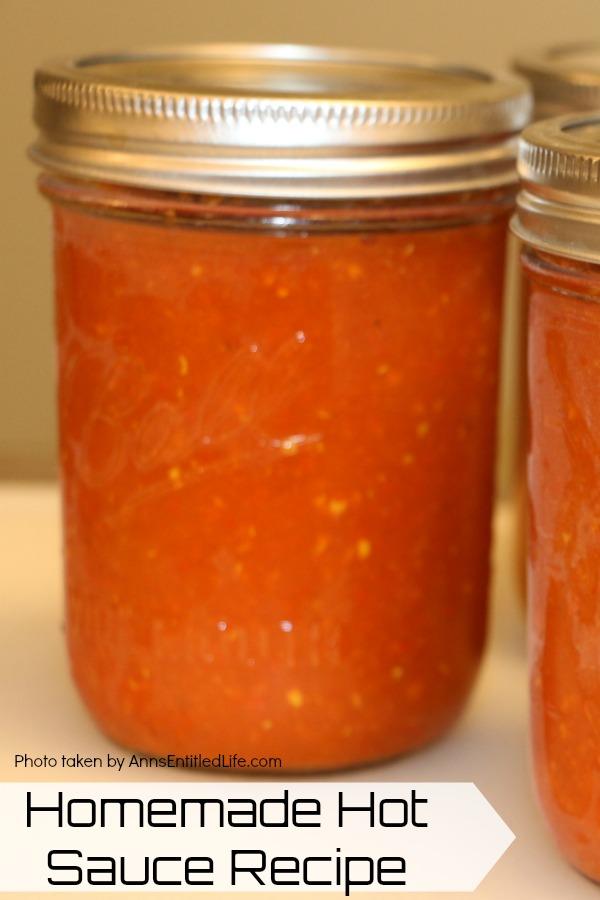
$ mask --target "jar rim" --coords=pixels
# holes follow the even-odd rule
[[[38,68],[35,78],[35,120],[40,132],[30,154],[43,167],[73,177],[164,189],[272,197],[324,198],[414,195],[498,186],[515,180],[516,134],[529,119],[531,99],[525,82],[515,76],[441,62],[430,57],[343,48],[255,44],[200,44],[186,46],[154,48],[51,62]]]
[[[519,141],[518,170],[521,182],[521,190],[517,198],[517,212],[513,220],[512,229],[521,239],[541,249],[578,259],[596,262],[600,261],[600,111],[566,115],[534,123],[525,129]]]

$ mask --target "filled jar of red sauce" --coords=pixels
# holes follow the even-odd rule
[[[534,764],[538,790],[545,815],[566,858],[589,877],[600,879],[600,356],[600,114],[583,114],[548,120],[525,130],[521,146],[520,169],[523,181],[514,228],[525,245],[522,258],[529,312],[528,375],[530,434],[528,460],[529,520],[529,625],[531,710]]]
[[[40,185],[54,209],[60,424],[65,544],[68,642],[74,679],[102,730],[122,744],[153,754],[237,754],[247,759],[279,757],[288,770],[323,769],[364,763],[415,749],[444,733],[460,713],[476,675],[484,640],[488,583],[498,357],[505,233],[515,193],[515,134],[528,118],[528,91],[518,79],[389,54],[313,48],[245,45],[188,47],[83,59],[42,67],[36,77],[38,140],[32,154],[45,170]]]
[[[516,57],[514,69],[531,84],[534,101],[534,121],[578,111],[592,111],[600,108],[600,42],[596,40],[562,43],[525,52]],[[522,599],[526,594],[526,558],[527,510],[526,465],[527,431],[526,409],[527,383],[525,358],[527,341],[526,334],[527,313],[522,296],[519,261],[521,246],[517,238],[513,236],[514,247],[510,249],[510,269],[507,280],[512,286],[508,304],[513,304],[512,331],[505,361],[507,373],[515,387],[513,395],[515,402],[507,405],[508,413],[504,431],[511,449],[508,477],[509,493],[516,505],[516,538],[518,583]]]

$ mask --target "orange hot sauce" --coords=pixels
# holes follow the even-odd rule
[[[530,252],[525,261],[529,284],[530,324],[531,447],[530,451],[531,545],[531,662],[532,719],[536,776],[543,806],[559,845],[569,860],[589,876],[600,881],[600,823],[597,800],[600,781],[600,670],[598,613],[600,541],[600,461],[597,436],[600,432],[600,366],[598,358],[600,335],[600,266]]]
[[[55,206],[61,437],[65,514],[69,645],[74,675],[85,699],[106,732],[126,745],[157,753],[238,752],[247,757],[278,754],[289,768],[323,768],[373,760],[415,748],[443,732],[461,711],[477,669],[485,631],[501,284],[506,213],[489,207],[474,221],[416,230],[409,225],[358,233],[272,233],[235,228],[195,227],[167,216],[144,222],[59,205]]]

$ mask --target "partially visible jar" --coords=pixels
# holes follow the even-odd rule
[[[528,118],[529,96],[521,81],[417,59],[319,48],[203,46],[91,59],[42,68],[37,77],[37,121],[42,132],[33,154],[46,170],[40,185],[54,205],[68,637],[73,672],[83,696],[102,728],[121,743],[157,754],[235,754],[251,759],[279,757],[289,770],[321,769],[363,763],[414,749],[442,734],[459,714],[473,683],[483,647],[487,604],[499,332],[506,225],[514,202],[516,133]]]
[[[539,120],[565,114],[569,112],[588,111],[600,108],[600,40],[561,43],[521,53],[514,61],[514,70],[531,84],[534,101],[534,119]]]
[[[581,41],[557,44],[549,47],[522,52],[514,61],[514,69],[531,84],[534,100],[533,117],[535,121],[579,111],[592,111],[600,108],[600,41]],[[511,396],[514,401],[507,403],[506,421],[503,429],[510,447],[507,477],[507,494],[514,500],[516,516],[516,545],[517,577],[522,599],[526,597],[526,567],[527,501],[525,461],[527,442],[526,395],[525,325],[528,311],[524,308],[518,262],[521,246],[514,235],[509,245],[511,260],[507,277],[510,293],[506,301],[512,312],[507,364],[505,368],[511,380]]]
[[[533,752],[536,780],[542,806],[559,845],[568,860],[588,876],[600,882],[600,818],[597,811],[600,788],[600,495],[600,179],[600,117],[599,113],[552,119],[526,128],[522,139],[519,164],[523,187],[513,225],[524,246],[522,258],[529,312],[528,370],[530,441],[528,457],[529,513],[529,637]]]

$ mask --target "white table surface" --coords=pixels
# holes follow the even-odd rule
[[[445,739],[422,752],[388,764],[343,775],[344,780],[377,781],[474,781],[517,836],[514,843],[474,894],[453,894],[483,900],[600,900],[600,889],[574,872],[555,851],[533,797],[528,761],[526,675],[523,620],[511,575],[510,510],[503,509],[497,519],[496,566],[492,624],[487,656],[472,701],[458,726]],[[103,770],[66,773],[62,770],[14,770],[13,757],[18,753],[59,755],[79,753],[92,756],[119,749],[97,731],[79,699],[69,677],[61,627],[62,615],[59,502],[56,485],[0,485],[0,707],[3,716],[0,731],[0,781],[104,780]],[[129,772],[125,780],[165,780],[165,771]],[[190,779],[190,772],[169,772],[171,779]]]

